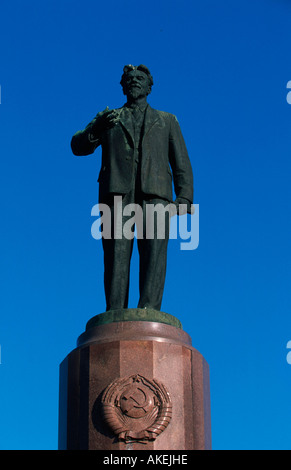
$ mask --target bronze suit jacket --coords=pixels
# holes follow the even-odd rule
[[[176,117],[169,113],[155,110],[148,105],[145,113],[144,126],[141,144],[141,189],[143,193],[153,195],[169,201],[173,201],[172,182],[174,182],[174,187],[177,198],[184,198],[193,203],[193,177],[191,165],[185,143]],[[97,115],[83,131],[78,131],[73,137],[71,143],[72,150],[75,155],[90,155],[100,144],[102,148],[102,163],[99,178],[99,202],[103,201],[109,193],[126,194],[132,189],[134,182],[134,132],[131,113],[128,107],[124,106],[118,110],[121,111],[119,123],[99,135],[92,136],[92,126],[96,121]]]

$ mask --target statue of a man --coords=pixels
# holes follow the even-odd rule
[[[184,140],[176,117],[170,113],[154,110],[147,102],[153,83],[153,79],[148,68],[143,65],[136,66],[128,65],[124,67],[121,83],[127,101],[122,108],[102,111],[90,122],[84,130],[78,132],[73,136],[71,144],[73,153],[78,156],[92,154],[98,146],[102,145],[102,163],[99,178],[99,203],[107,204],[111,209],[112,222],[114,218],[114,196],[121,196],[123,208],[130,204],[138,204],[142,209],[144,235],[147,221],[145,215],[148,204],[162,204],[166,207],[173,201],[172,180],[176,196],[175,205],[178,209],[184,206],[190,214],[193,200],[193,178],[191,165]],[[152,308],[160,311],[165,281],[169,232],[169,224],[166,222],[164,238],[157,237],[157,226],[152,237],[141,236],[137,240],[140,259],[140,276],[139,280],[140,294],[138,308]],[[102,237],[104,253],[104,282],[106,301],[106,310],[128,308],[129,279],[130,265],[133,243],[133,237],[115,237],[113,232],[112,237]],[[129,217],[122,216],[123,226]]]

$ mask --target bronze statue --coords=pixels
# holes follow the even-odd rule
[[[153,79],[148,68],[143,65],[136,66],[128,65],[124,67],[121,83],[127,101],[122,108],[102,111],[90,122],[84,130],[78,132],[73,136],[71,144],[73,153],[78,156],[92,154],[100,144],[102,148],[102,163],[99,178],[99,201],[111,207],[111,216],[114,221],[114,196],[121,196],[123,208],[130,204],[138,204],[146,215],[146,209],[149,204],[163,204],[165,208],[173,201],[172,180],[175,188],[177,213],[182,214],[178,207],[186,207],[190,214],[193,201],[193,178],[191,165],[184,140],[176,117],[170,113],[154,110],[147,102],[153,83]],[[157,235],[157,227],[154,228],[154,236],[150,238],[145,237],[146,219],[144,214],[143,227],[143,235],[137,239],[140,259],[140,276],[139,280],[140,296],[138,307],[160,310],[162,301],[166,271],[169,224],[166,224],[165,236],[161,239]],[[129,279],[130,265],[133,243],[133,239],[123,236],[117,239],[112,231],[112,237],[102,237],[104,253],[104,281],[106,301],[106,310],[128,308]],[[125,214],[122,218],[123,226],[130,217]],[[170,217],[169,212],[165,211],[165,218]]]

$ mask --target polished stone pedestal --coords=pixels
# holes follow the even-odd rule
[[[59,449],[134,450],[180,450],[211,449],[209,366],[200,353],[192,347],[190,336],[182,330],[180,322],[174,317],[161,312],[151,311],[147,313],[145,309],[129,309],[123,311],[106,313],[96,316],[88,322],[86,330],[78,339],[77,346],[65,359],[60,366],[59,439]]]

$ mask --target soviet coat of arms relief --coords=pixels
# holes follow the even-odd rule
[[[156,380],[151,380],[140,375],[136,374],[128,377],[118,379],[114,381],[104,390],[101,401],[102,411],[103,418],[108,428],[117,436],[118,440],[128,443],[133,441],[140,442],[154,441],[166,428],[169,424],[172,416],[172,404],[170,396],[165,386]]]

